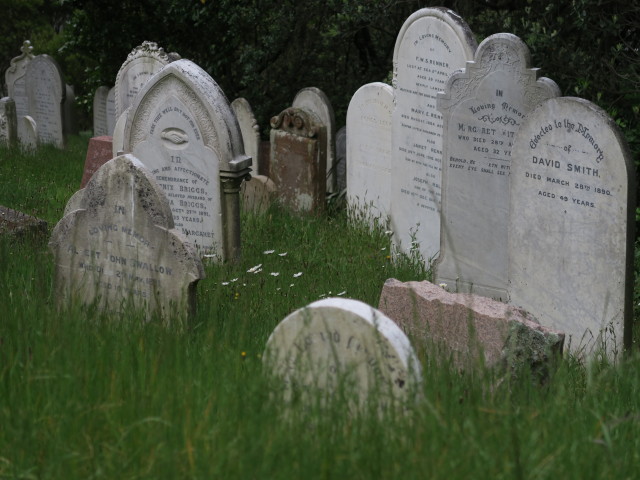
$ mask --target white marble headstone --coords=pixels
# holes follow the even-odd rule
[[[372,221],[376,218],[380,219],[384,225],[390,213],[391,199],[390,177],[392,173],[392,136],[393,88],[385,83],[376,82],[365,85],[358,89],[350,101],[347,113],[347,126],[349,134],[347,140],[347,156],[349,163],[347,174],[347,202],[356,215],[363,214]]]
[[[396,40],[393,64],[393,82],[395,101],[392,131],[393,163],[391,181],[391,216],[395,248],[406,255],[412,251],[412,242],[417,242],[420,254],[426,262],[437,256],[440,249],[441,164],[443,124],[441,115],[436,108],[436,94],[443,89],[450,75],[459,68],[463,68],[467,60],[472,60],[477,45],[472,33],[466,23],[452,11],[442,8],[426,8],[417,11],[405,21]]]
[[[285,400],[290,400],[295,394],[302,394],[304,402],[327,400],[342,387],[346,389],[346,396],[352,400],[351,408],[367,403],[370,395],[375,395],[381,406],[391,403],[395,400],[405,400],[417,391],[421,378],[420,365],[407,337],[394,322],[377,309],[357,300],[337,298],[330,298],[315,302],[290,314],[275,329],[268,340],[263,362],[273,375],[280,380]]]
[[[93,137],[109,135],[107,125],[107,98],[109,91],[109,87],[105,86],[99,86],[96,90],[93,101]]]
[[[168,198],[176,225],[198,249],[201,254],[216,255],[220,261],[229,257],[231,248],[224,230],[239,223],[239,201],[237,212],[231,213],[225,207],[229,192],[223,190],[221,176],[249,170],[251,159],[244,154],[241,135],[237,120],[223,92],[210,76],[196,64],[187,60],[178,60],[167,65],[142,88],[124,119],[123,150],[134,154],[150,171]],[[116,135],[114,135],[114,148],[116,148]],[[238,218],[226,218],[235,214]]]
[[[323,91],[316,87],[309,87],[301,90],[297,93],[292,103],[292,107],[304,109],[316,115],[320,121],[326,128],[326,148],[327,156],[326,169],[327,173],[326,186],[328,193],[333,193],[337,190],[336,181],[336,176],[334,171],[335,159],[335,117],[333,108],[329,99]]]
[[[167,198],[141,163],[131,155],[122,155],[106,163],[95,173],[85,189],[80,190],[81,197],[54,228],[50,242],[55,259],[54,279],[56,300],[60,306],[78,303],[97,307],[111,313],[121,315],[132,308],[144,311],[149,319],[157,315],[167,321],[185,319],[195,312],[195,286],[199,279],[204,278],[204,271],[198,255],[182,234],[175,229]]]
[[[547,78],[539,78],[539,69],[530,68],[530,55],[527,47],[516,35],[501,33],[490,36],[481,43],[476,52],[474,61],[467,62],[464,70],[454,74],[438,96],[437,103],[444,120],[441,240],[441,249],[436,268],[436,283],[446,283],[453,291],[476,294],[504,301],[507,299],[508,261],[509,197],[512,142],[525,115],[543,101],[559,95],[560,91],[556,83]]]
[[[509,227],[510,269],[510,302],[531,312],[544,325],[566,333],[565,347],[575,355],[591,358],[603,350],[610,359],[618,357],[624,346],[631,347],[631,327],[633,319],[633,253],[635,217],[635,166],[623,136],[612,119],[600,108],[583,99],[564,97],[549,100],[530,113],[523,122],[514,142],[511,187],[511,218]]]
[[[29,108],[25,77],[26,70],[27,66],[34,57],[32,53],[33,48],[29,40],[26,40],[21,48],[21,55],[12,59],[10,63],[10,67],[5,71],[5,79],[9,97],[13,99],[15,103],[18,126],[18,137],[21,143],[25,140],[24,137],[30,133],[23,130],[24,125],[21,118],[29,114]]]
[[[245,154],[252,158],[252,172],[255,176],[259,174],[259,167],[260,161],[259,157],[260,147],[260,129],[250,104],[245,98],[237,98],[230,104],[237,118],[242,136]]]
[[[66,85],[60,67],[54,59],[47,55],[38,55],[28,64],[25,75],[30,116],[34,119],[37,125],[38,143],[52,144],[59,148],[64,148],[63,107],[66,91]]]

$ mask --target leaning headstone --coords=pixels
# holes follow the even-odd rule
[[[26,88],[29,104],[29,111],[37,125],[38,142],[42,144],[51,144],[59,148],[64,148],[63,107],[66,91],[65,84],[61,69],[55,60],[47,55],[38,55],[28,64],[26,72]]]
[[[298,213],[311,212],[318,213],[324,211],[326,194],[326,128],[314,114],[306,110],[292,107],[285,110],[278,115],[272,118],[270,124],[272,128],[270,136],[271,144],[270,177],[276,185],[279,200],[293,211]]]
[[[243,141],[245,154],[252,158],[252,172],[257,175],[259,173],[260,159],[260,129],[252,109],[248,101],[243,98],[237,98],[230,104],[235,114],[238,121]]]
[[[112,87],[109,91],[106,98],[106,117],[107,135],[113,136],[115,128],[117,118],[115,112],[115,87]]]
[[[244,154],[241,135],[237,120],[223,92],[210,76],[196,64],[187,60],[178,60],[169,64],[154,76],[140,91],[125,118],[123,149],[136,155],[151,172],[168,197],[176,225],[198,249],[201,254],[214,255],[221,261],[239,258],[240,250],[240,187],[243,179],[250,174],[251,158]]]
[[[347,156],[349,160],[349,166],[347,174],[347,202],[355,215],[362,216],[372,223],[375,218],[386,224],[391,209],[391,190],[390,177],[392,173],[392,136],[393,90],[391,86],[380,82],[366,84],[356,91],[349,104],[347,115],[347,126],[349,133],[347,144]]]
[[[395,106],[393,114],[392,143],[394,161],[391,179],[391,217],[395,249],[406,254],[412,253],[412,247],[417,244],[420,255],[427,262],[437,256],[440,248],[441,167],[443,124],[442,117],[436,107],[436,94],[443,89],[450,75],[458,69],[463,68],[467,60],[472,60],[477,44],[467,24],[452,11],[441,8],[425,8],[414,13],[403,24],[396,41],[393,60],[393,82]]]
[[[347,130],[345,125],[336,132],[336,167],[335,165],[337,191],[338,193],[346,192],[347,184]]]
[[[29,40],[26,40],[21,48],[21,55],[12,59],[9,67],[5,73],[5,78],[8,96],[14,100],[18,127],[18,140],[23,143],[24,135],[29,133],[23,131],[24,124],[20,119],[29,114],[29,106],[26,88],[25,74],[27,66],[34,57],[32,53],[33,48]]]
[[[76,101],[74,88],[70,85],[66,85],[66,90],[65,99],[63,107],[63,127],[65,136],[68,135],[77,135],[79,131],[76,108]]]
[[[105,164],[90,181],[77,208],[62,218],[53,231],[50,244],[55,260],[55,297],[60,307],[78,303],[94,306],[113,314],[122,315],[133,309],[144,311],[148,319],[158,316],[167,321],[186,319],[195,312],[195,286],[204,275],[203,267],[196,252],[181,233],[175,229],[167,198],[141,163],[131,155],[122,155]]]
[[[443,359],[450,359],[457,368],[474,370],[479,367],[519,369],[525,367],[544,377],[547,368],[555,356],[562,354],[564,334],[552,331],[540,325],[533,316],[522,310],[495,300],[471,294],[450,293],[441,287],[427,281],[415,282],[401,282],[395,279],[388,279],[383,286],[378,308],[399,325],[418,347],[429,351],[438,350]]]
[[[17,121],[15,103],[10,97],[4,97],[0,99],[0,144],[9,147],[15,146],[17,143]]]
[[[107,98],[109,91],[109,87],[105,86],[101,86],[95,91],[93,102],[93,136],[97,137],[109,135],[107,124]]]
[[[510,302],[531,312],[545,325],[566,332],[569,352],[591,359],[602,353],[614,361],[625,347],[631,348],[633,315],[635,194],[636,185],[634,163],[623,136],[612,119],[602,110],[586,100],[575,98],[556,98],[542,104],[525,118],[514,141],[511,187],[511,218],[509,227],[510,269]]]
[[[37,237],[46,235],[48,226],[46,221],[4,206],[0,206],[0,235],[7,235],[20,238],[25,236],[30,237]]]
[[[326,144],[324,148],[327,157],[326,164],[326,187],[328,193],[333,193],[337,191],[335,167],[335,117],[333,108],[330,101],[324,92],[318,88],[314,87],[309,87],[301,90],[297,93],[292,103],[292,107],[306,110],[314,114],[326,128]]]
[[[113,158],[112,151],[112,137],[104,135],[99,137],[93,137],[89,140],[83,173],[81,181],[80,188],[84,188],[87,184],[95,172],[104,164]]]
[[[154,42],[145,41],[131,52],[120,68],[117,75],[115,85],[115,118],[117,119],[128,107],[132,105],[136,96],[153,75],[172,61],[180,57],[176,54],[168,54]]]
[[[376,401],[379,409],[384,409],[397,401],[402,402],[407,400],[418,391],[421,378],[420,365],[408,339],[391,319],[376,309],[355,299],[329,298],[315,302],[290,314],[275,329],[268,340],[263,360],[266,367],[280,383],[283,400],[290,401],[298,396],[305,404],[322,406],[335,398],[345,398],[345,405],[352,411],[372,401]]]
[[[508,270],[509,196],[512,141],[525,116],[541,102],[560,95],[559,87],[549,78],[539,78],[539,70],[531,67],[528,47],[516,35],[501,33],[486,38],[478,47],[474,61],[468,62],[464,70],[456,73],[449,79],[444,92],[438,94],[438,106],[444,117],[444,132],[441,241],[441,250],[436,267],[436,283],[447,283],[460,292],[468,292],[507,301]]]

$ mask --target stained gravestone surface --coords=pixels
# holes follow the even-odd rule
[[[442,288],[427,281],[415,282],[401,282],[395,279],[388,279],[383,286],[378,308],[398,324],[418,348],[425,348],[432,359],[440,355],[444,359],[450,359],[457,368],[472,370],[483,367],[518,370],[528,368],[543,376],[547,374],[551,363],[563,351],[564,333],[552,331],[540,325],[533,316],[522,310],[495,300],[471,294],[451,293]]]
[[[305,403],[328,401],[342,389],[350,407],[359,407],[373,397],[382,407],[398,400],[403,401],[415,394],[421,380],[420,366],[408,339],[393,321],[376,309],[360,301],[340,298],[331,298],[315,302],[287,316],[275,329],[268,340],[264,357],[264,364],[280,382],[285,400],[290,400],[298,394]]]
[[[16,145],[17,141],[17,121],[15,103],[10,97],[3,97],[0,101],[0,144],[9,147]]]
[[[63,110],[66,88],[61,69],[55,60],[47,55],[38,55],[28,64],[25,75],[26,79],[26,88],[30,114],[37,126],[38,143],[51,144],[59,148],[64,148]]]
[[[5,73],[5,79],[7,87],[8,96],[14,100],[15,104],[18,128],[18,139],[22,142],[26,133],[23,131],[24,123],[20,120],[24,116],[29,115],[29,108],[25,77],[26,70],[27,66],[34,57],[32,53],[33,48],[30,41],[26,40],[21,48],[21,55],[12,59],[9,67]]]
[[[46,235],[47,231],[47,222],[43,220],[13,209],[4,206],[0,206],[0,235],[9,235],[17,237],[28,236],[37,236]]]
[[[347,185],[347,130],[345,125],[336,132],[336,166],[335,164],[337,192],[341,193],[346,191]]]
[[[242,208],[244,212],[251,212],[257,214],[264,213],[268,208],[277,198],[277,189],[273,181],[267,177],[262,175],[252,175],[250,181],[245,181],[242,185]]]
[[[230,104],[237,118],[242,136],[245,154],[252,158],[252,172],[257,175],[259,173],[260,161],[260,129],[252,109],[248,101],[243,98],[237,98]]]
[[[396,41],[393,60],[393,83],[395,104],[392,129],[392,145],[394,162],[391,179],[391,216],[395,248],[406,255],[412,251],[412,242],[417,242],[420,254],[426,262],[438,255],[440,245],[441,166],[443,123],[442,117],[436,106],[436,94],[443,89],[450,75],[459,68],[463,68],[467,60],[472,60],[477,45],[472,33],[466,23],[452,11],[441,8],[425,8],[414,13],[403,24]]]
[[[65,99],[63,106],[63,125],[64,135],[77,135],[79,132],[78,122],[76,108],[76,101],[74,88],[70,85],[65,85],[66,90]]]
[[[538,78],[540,70],[529,67],[530,57],[528,47],[515,35],[502,33],[488,37],[479,45],[473,62],[468,62],[463,71],[455,73],[446,84],[444,93],[438,93],[438,106],[444,117],[444,132],[441,239],[441,249],[436,268],[436,283],[446,283],[459,292],[469,292],[507,301],[508,265],[509,194],[512,143],[519,127],[527,113],[543,101],[561,94],[558,86],[549,78]]]
[[[326,145],[326,128],[314,114],[306,110],[292,107],[285,110],[271,120],[271,147],[270,176],[277,188],[279,201],[296,213],[313,212],[318,213],[324,211],[326,191],[326,153],[324,149]]]
[[[385,223],[390,213],[391,203],[391,190],[390,177],[392,173],[392,136],[393,90],[389,85],[378,82],[365,85],[356,91],[349,104],[347,115],[347,126],[349,133],[347,141],[347,156],[349,160],[349,168],[347,172],[347,200],[350,208],[372,221],[377,218]]]
[[[107,124],[107,97],[110,89],[106,86],[99,86],[96,90],[93,101],[93,135],[97,137],[109,135]]]
[[[512,167],[510,237],[510,301],[534,314],[543,324],[566,332],[569,352],[592,359],[603,350],[609,358],[615,359],[625,346],[631,347],[635,189],[634,164],[622,135],[611,118],[603,111],[586,100],[574,98],[556,98],[543,103],[525,118],[514,142],[513,157],[518,160]]]
[[[112,151],[112,137],[104,135],[99,137],[92,137],[89,141],[80,188],[84,188],[87,184],[95,172],[104,164],[113,158]]]
[[[241,182],[250,172],[251,158],[244,154],[240,130],[235,116],[223,92],[209,75],[194,63],[187,60],[178,60],[167,65],[142,87],[124,120],[123,151],[134,153],[150,171],[168,198],[176,225],[198,249],[201,254],[216,255],[220,261],[235,258],[240,254],[239,195]]]
[[[134,48],[120,68],[116,78],[114,96],[115,94],[115,119],[117,119],[128,107],[132,105],[136,96],[153,75],[170,62],[179,58],[177,54],[168,54],[154,42],[145,41],[139,46]]]
[[[106,117],[107,131],[107,135],[113,136],[116,122],[117,118],[115,112],[115,87],[112,87],[109,91],[107,95],[106,102]]]
[[[291,106],[295,108],[300,108],[313,113],[325,127],[326,131],[326,136],[324,149],[327,157],[326,164],[326,184],[327,192],[332,193],[336,192],[337,187],[335,167],[335,117],[333,108],[329,99],[323,91],[315,87],[309,87],[301,90],[297,93]]]
[[[73,210],[62,218],[53,231],[50,244],[55,260],[55,297],[60,307],[78,303],[95,306],[109,313],[121,315],[131,309],[143,310],[148,318],[159,316],[166,321],[185,319],[195,310],[195,290],[198,280],[204,277],[203,267],[196,252],[183,235],[175,229],[167,199],[150,174],[133,155],[123,155],[112,160],[99,169],[82,193],[82,197]]]

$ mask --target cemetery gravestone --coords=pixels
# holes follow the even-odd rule
[[[471,293],[507,301],[508,267],[509,197],[512,142],[524,117],[542,101],[559,95],[560,91],[556,83],[547,78],[539,78],[539,69],[529,68],[530,58],[528,47],[516,35],[501,33],[489,37],[482,42],[476,52],[474,61],[468,62],[464,70],[456,73],[449,79],[444,92],[438,94],[438,107],[444,117],[444,133],[441,238],[441,249],[436,268],[436,283],[446,283],[455,291]]]
[[[242,181],[250,172],[251,158],[244,154],[241,135],[236,118],[223,92],[209,75],[195,64],[187,60],[178,60],[167,65],[144,85],[124,119],[123,150],[135,154],[151,172],[168,197],[176,225],[197,248],[201,254],[216,255],[220,261],[237,258],[240,253],[240,205],[239,194]],[[116,148],[116,138],[114,134],[114,148]]]
[[[17,121],[15,103],[10,97],[5,97],[0,100],[0,144],[4,144],[7,148],[16,145],[17,141]]]
[[[252,175],[250,181],[243,182],[242,186],[243,212],[251,212],[257,214],[261,214],[265,212],[271,204],[277,197],[277,189],[273,181],[267,177],[262,175]]]
[[[346,125],[336,132],[336,180],[337,190],[339,193],[346,192],[347,184],[347,134]]]
[[[365,85],[354,94],[349,105],[347,115],[347,126],[349,133],[347,141],[347,156],[349,160],[349,168],[347,172],[347,199],[349,206],[359,213],[364,213],[369,220],[380,219],[384,225],[389,215],[391,206],[391,187],[389,179],[392,172],[392,136],[393,90],[389,85],[378,82]]]
[[[113,314],[122,314],[130,308],[144,310],[148,319],[157,314],[166,321],[186,318],[195,312],[195,286],[204,275],[203,267],[195,251],[182,234],[175,229],[167,199],[150,174],[133,155],[123,155],[112,160],[98,170],[86,188],[78,207],[62,218],[53,231],[50,243],[55,259],[55,296],[61,306],[77,302],[98,307]]]
[[[20,144],[23,151],[29,151],[33,152],[37,149],[38,139],[37,126],[34,119],[30,116],[26,115],[18,119],[18,125],[22,127],[22,135],[23,135],[20,139]],[[21,132],[20,128],[18,128],[18,132]]]
[[[230,104],[235,114],[238,121],[243,141],[245,154],[252,158],[252,170],[254,174],[259,174],[260,158],[260,129],[254,114],[248,101],[243,98],[237,98]]]
[[[73,86],[69,85],[66,85],[66,90],[65,99],[63,107],[63,127],[65,136],[68,135],[77,135],[79,132],[75,101],[75,94]]]
[[[104,164],[113,158],[112,151],[112,137],[107,136],[92,137],[89,142],[80,188],[84,188],[87,184],[95,172]]]
[[[106,102],[106,115],[107,135],[112,136],[114,135],[114,131],[117,118],[115,112],[115,87],[112,87],[109,91],[107,95]]]
[[[391,218],[396,250],[408,254],[412,251],[412,242],[417,242],[421,256],[427,262],[437,256],[440,248],[441,167],[443,123],[441,114],[436,110],[436,93],[443,89],[450,75],[459,68],[463,68],[467,60],[472,60],[477,45],[472,33],[466,23],[452,11],[441,8],[425,8],[414,13],[404,22],[396,41],[393,60],[393,82],[395,106],[393,114],[392,143],[394,162],[391,180]]]
[[[603,110],[586,100],[575,98],[556,98],[543,103],[525,118],[515,139],[513,150],[514,163],[512,169],[510,239],[510,302],[531,312],[545,325],[566,332],[569,352],[591,359],[601,351],[614,361],[624,348],[631,346],[631,328],[633,316],[633,253],[635,210],[635,174],[634,164],[623,137],[615,123]]]
[[[271,119],[271,147],[270,176],[275,184],[278,191],[279,200],[295,212],[324,212],[326,191],[326,137],[326,128],[314,114],[305,110],[291,107]]]
[[[323,91],[315,87],[309,87],[301,90],[297,93],[292,104],[292,108],[298,108],[306,110],[313,113],[325,127],[326,131],[326,136],[324,149],[327,157],[326,164],[326,187],[328,193],[333,193],[337,190],[335,167],[335,115],[330,101]]]
[[[55,60],[47,55],[38,55],[28,64],[26,72],[26,88],[29,105],[29,111],[37,126],[38,143],[52,144],[59,148],[64,148],[63,111],[66,89],[61,69]]]
[[[95,91],[93,102],[93,136],[98,137],[108,135],[107,118],[107,98],[109,91],[109,87],[101,86]]]
[[[394,402],[406,400],[417,392],[421,378],[420,365],[408,339],[394,322],[376,309],[357,300],[332,298],[315,302],[287,316],[275,329],[268,340],[263,362],[282,383],[283,397],[289,402],[295,394],[302,394],[304,403],[328,401],[343,387],[350,408],[354,409],[363,405],[371,395],[376,395],[381,408]]]
[[[18,138],[22,143],[28,132],[23,132],[24,124],[20,119],[24,116],[29,115],[29,108],[25,77],[26,70],[27,66],[34,57],[32,53],[33,48],[30,41],[26,40],[21,48],[21,55],[12,59],[9,67],[5,73],[5,78],[8,96],[14,100],[15,105],[18,129]]]
[[[153,75],[172,61],[180,57],[176,54],[168,54],[154,42],[145,41],[131,52],[119,70],[116,78],[115,87],[115,116],[116,120],[133,103],[136,96]]]

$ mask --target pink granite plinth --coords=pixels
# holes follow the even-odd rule
[[[111,136],[100,136],[90,138],[85,163],[83,175],[81,182],[80,189],[84,188],[96,171],[105,163],[113,158],[112,146],[113,140]]]
[[[537,369],[562,352],[565,334],[552,331],[542,326],[527,312],[492,299],[471,294],[455,294],[427,281],[417,282],[401,282],[395,279],[385,281],[378,309],[395,321],[418,348],[442,348],[445,354],[449,354],[456,367],[463,368],[483,364],[492,367],[506,364],[514,369],[525,363],[532,369]]]

